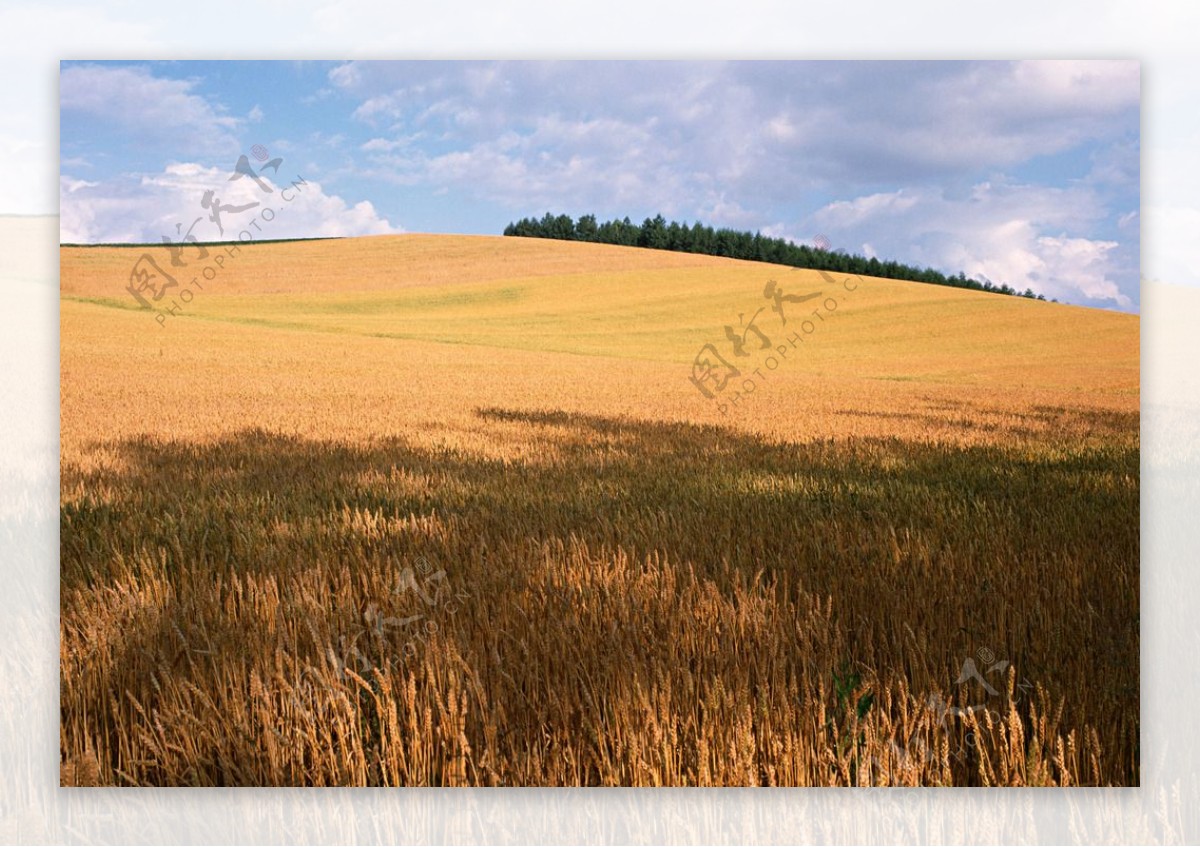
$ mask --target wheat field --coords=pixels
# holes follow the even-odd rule
[[[896,281],[847,277],[697,255],[517,238],[414,235],[240,246],[163,321],[124,291],[134,264],[145,251],[171,269],[165,248],[61,248],[61,769],[63,785],[477,786],[1137,785],[1139,769],[1139,326],[1132,315]],[[709,343],[742,373],[710,399],[692,380],[698,350]]]

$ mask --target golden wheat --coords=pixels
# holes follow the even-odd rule
[[[1138,782],[1138,418],[1136,317],[902,283],[870,280],[806,346],[731,412],[701,398],[680,366],[780,269],[704,257],[510,239],[409,238],[245,247],[217,290],[162,328],[147,313],[115,306],[135,250],[64,248],[62,267],[62,783],[70,785],[1130,785]],[[600,313],[589,280],[606,291]]]

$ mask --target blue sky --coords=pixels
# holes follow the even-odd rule
[[[221,237],[200,201],[206,190],[231,207],[263,199],[251,179],[228,180],[240,155],[261,168],[254,150],[282,163],[263,177],[278,187],[301,175],[308,184],[259,237],[434,232],[498,234],[510,219],[547,212],[641,219],[657,213],[811,242],[820,233],[838,248],[990,279],[1068,302],[1137,311],[1139,304],[1139,65],[1134,62],[66,62],[60,76],[61,236],[71,242],[155,241],[191,226],[201,241]]]

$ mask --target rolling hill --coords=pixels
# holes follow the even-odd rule
[[[226,247],[188,248],[178,268],[165,247],[61,248],[63,781],[114,784],[808,785],[1137,784],[1138,611],[1139,317],[916,283],[833,275],[697,255],[525,238],[410,235]],[[125,288],[144,253],[179,282],[145,310]]]

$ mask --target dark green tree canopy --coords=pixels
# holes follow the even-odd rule
[[[1006,284],[997,285],[990,281],[969,278],[962,272],[950,276],[931,268],[919,268],[894,261],[849,254],[842,251],[827,251],[779,238],[725,228],[715,229],[697,222],[691,225],[667,220],[660,214],[644,220],[639,227],[627,217],[599,223],[593,214],[582,215],[577,222],[565,214],[557,215],[547,212],[541,219],[523,218],[504,227],[503,235],[581,241],[695,253],[766,262],[801,268],[863,275],[949,286],[1045,300],[1045,295],[1036,294],[1028,287],[1023,293]]]

